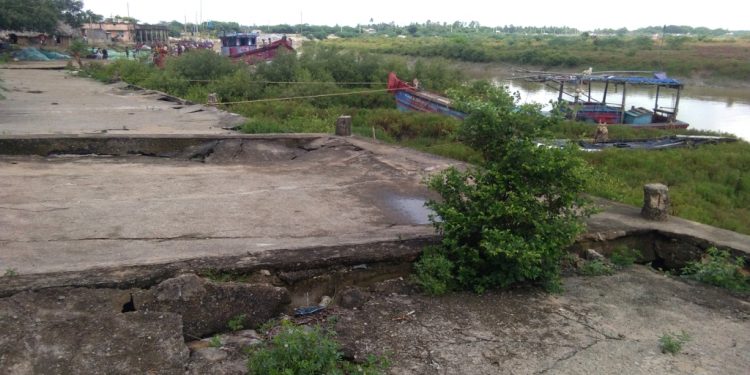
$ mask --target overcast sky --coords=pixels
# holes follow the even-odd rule
[[[116,15],[124,16],[129,15],[143,22],[153,23],[172,20],[193,22],[203,20],[234,21],[243,25],[294,24],[305,23],[319,25],[346,25],[367,24],[372,17],[375,23],[385,22],[406,25],[415,22],[422,23],[427,20],[451,23],[455,21],[476,21],[485,26],[517,25],[522,26],[569,26],[584,30],[592,30],[596,28],[636,28],[669,24],[740,30],[750,30],[750,18],[740,0],[714,0],[700,3],[683,0],[573,1],[549,0],[513,0],[509,1],[477,0],[447,1],[372,0],[368,1],[344,0],[290,0],[275,2],[263,1],[225,0],[83,0],[85,8],[108,17]]]

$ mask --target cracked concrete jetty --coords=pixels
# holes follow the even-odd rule
[[[82,369],[110,372],[203,373],[216,370],[217,363],[204,363],[194,346],[185,346],[185,286],[194,283],[192,304],[205,318],[216,314],[216,306],[228,307],[214,324],[218,328],[239,309],[233,290],[248,284],[248,290],[272,290],[281,296],[273,310],[294,307],[324,292],[314,282],[336,283],[338,274],[388,276],[387,265],[407,269],[425,246],[437,240],[422,203],[434,197],[421,181],[427,176],[459,162],[358,138],[321,134],[248,136],[223,129],[242,120],[237,116],[152,92],[134,91],[122,85],[105,85],[56,71],[0,70],[8,91],[0,106],[0,273],[0,329],[0,372],[21,374],[73,372]],[[349,355],[392,352],[392,374],[604,373],[745,374],[748,365],[750,302],[720,289],[680,281],[639,265],[608,278],[565,277],[565,293],[553,296],[528,287],[480,294],[459,293],[437,298],[418,293],[410,283],[396,279],[363,287],[359,308],[341,312],[336,329]],[[601,211],[588,220],[588,231],[578,240],[578,250],[595,249],[604,254],[621,244],[642,250],[645,259],[675,268],[701,254],[708,246],[720,246],[740,255],[750,254],[750,237],[677,218],[660,223],[642,219],[639,208],[598,200]],[[693,337],[681,355],[663,355],[657,347],[660,334],[685,330]],[[213,270],[250,274],[256,284],[207,282],[192,274]],[[176,306],[149,311],[141,295],[173,296]],[[245,357],[236,355],[235,373],[245,370]],[[219,300],[207,290],[227,290]],[[249,297],[246,304],[267,306]]]

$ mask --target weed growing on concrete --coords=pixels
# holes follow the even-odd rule
[[[609,264],[597,259],[598,260],[587,261],[580,269],[580,273],[585,276],[597,276],[612,275],[614,272],[614,268]]]
[[[228,325],[229,329],[232,331],[238,331],[244,329],[244,322],[246,318],[246,314],[241,314],[236,316],[229,320]]]
[[[353,374],[382,374],[390,365],[384,357],[370,356],[364,364],[354,364],[343,360],[338,343],[333,339],[332,334],[318,326],[311,327],[296,326],[290,322],[284,320],[281,324],[279,333],[264,345],[249,353],[248,368],[250,374]]]
[[[4,276],[7,277],[13,277],[18,276],[18,273],[16,269],[12,268],[7,268],[5,271]]]
[[[209,346],[215,348],[220,348],[222,345],[221,340],[219,335],[215,335],[210,339],[209,344]]]
[[[682,276],[688,278],[727,289],[736,292],[750,292],[750,277],[744,275],[741,271],[745,265],[745,259],[741,257],[733,258],[728,251],[718,249],[712,246],[707,252],[703,260],[689,263],[682,271]]]
[[[679,334],[669,333],[665,333],[660,337],[659,341],[659,345],[662,353],[669,353],[673,355],[679,353],[682,349],[683,345],[690,340],[690,336],[685,332],[683,331]]]
[[[618,246],[613,252],[610,257],[610,261],[617,267],[621,269],[626,268],[630,266],[635,263],[635,261],[641,257],[640,251],[623,246]]]

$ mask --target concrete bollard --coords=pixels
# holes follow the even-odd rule
[[[352,117],[347,115],[343,115],[338,117],[336,121],[336,127],[335,134],[339,136],[352,136]]]
[[[665,184],[653,183],[644,185],[644,203],[640,215],[649,220],[662,221],[668,220],[669,200],[668,188]]]
[[[217,93],[209,93],[208,98],[207,104],[211,106],[215,106],[218,105],[218,98]]]

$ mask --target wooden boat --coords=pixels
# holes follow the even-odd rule
[[[450,99],[439,95],[421,90],[418,86],[417,81],[413,86],[399,79],[394,72],[390,72],[388,76],[388,90],[394,95],[398,109],[402,111],[412,111],[421,112],[438,113],[454,117],[461,120],[465,118],[465,114],[454,109]]]
[[[687,128],[689,124],[677,119],[680,96],[683,85],[680,81],[668,77],[663,73],[657,72],[650,77],[625,75],[593,74],[590,70],[581,74],[554,74],[539,72],[539,74],[525,77],[529,81],[548,83],[552,82],[558,85],[558,101],[565,104],[568,117],[576,120],[596,124],[621,124],[633,127],[656,128],[666,129],[677,128]],[[648,109],[641,107],[626,108],[627,89],[629,86],[656,87],[656,93],[653,109]],[[676,91],[676,97],[673,108],[660,106],[659,102],[662,91],[667,89]],[[620,103],[611,103],[607,101],[607,94],[612,86],[622,88],[622,97]],[[604,84],[603,98],[599,101],[591,97],[592,84]],[[567,92],[566,87],[574,86],[573,95]],[[564,99],[564,95],[571,96],[573,100]]]
[[[736,142],[736,138],[713,136],[677,135],[652,139],[617,140],[595,143],[583,141],[578,142],[579,147],[585,151],[597,151],[615,148],[620,149],[643,150],[655,150],[671,148],[675,148],[694,147],[702,145]]]
[[[222,55],[230,57],[234,60],[241,61],[251,64],[261,61],[273,60],[280,49],[285,49],[290,51],[294,51],[291,40],[284,35],[280,39],[273,41],[260,38],[260,46],[259,43],[259,34],[255,33],[233,33],[231,34],[226,34],[220,37],[222,45],[221,50]]]

